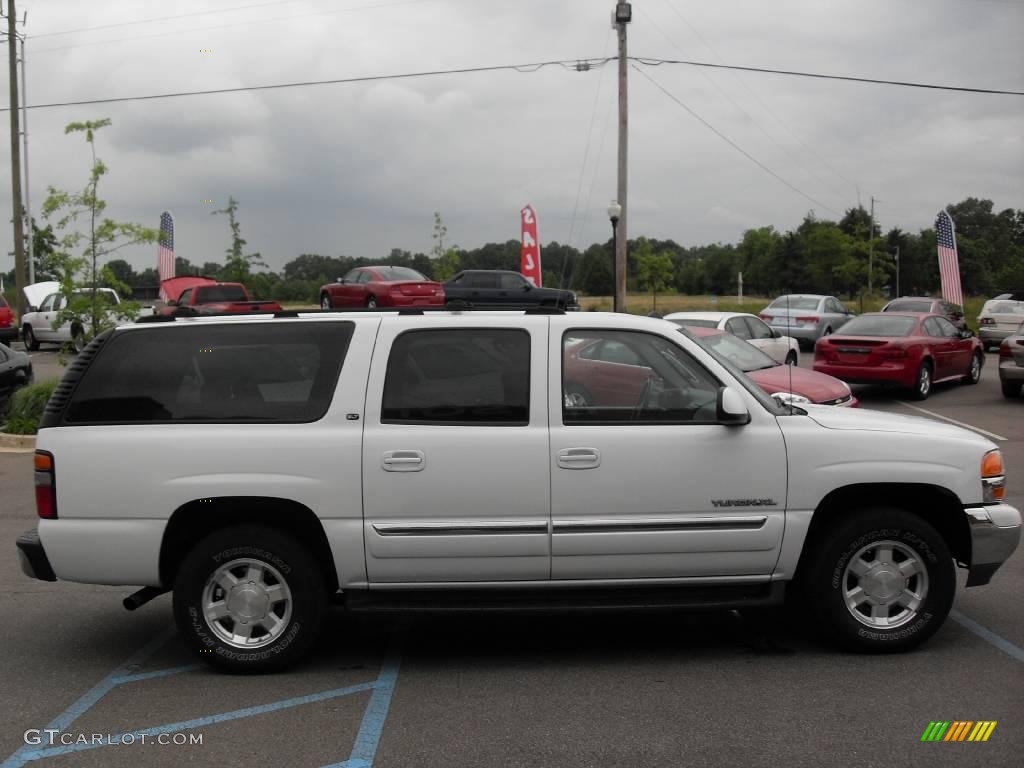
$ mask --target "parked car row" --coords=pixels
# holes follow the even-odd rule
[[[464,305],[475,307],[493,307],[509,309],[522,309],[544,306],[572,309],[579,309],[576,294],[571,291],[534,286],[519,272],[498,270],[463,270],[443,283],[431,280],[412,268],[389,266],[368,266],[354,269],[333,283],[324,284],[319,290],[319,303],[322,308],[435,307]]]

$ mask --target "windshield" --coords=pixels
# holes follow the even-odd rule
[[[775,367],[779,364],[769,356],[750,344],[731,334],[723,333],[698,338],[704,344],[724,356],[745,372]]]
[[[908,336],[917,324],[917,318],[901,316],[863,315],[851,320],[842,326],[841,335],[848,336],[871,336],[894,337]]]
[[[889,303],[882,311],[926,312],[930,312],[932,304],[931,300],[897,300]]]
[[[717,321],[711,320],[691,318],[665,318],[676,324],[685,327],[694,327],[717,328]]]
[[[738,383],[754,396],[763,407],[776,416],[790,414],[790,410],[781,406],[779,402],[770,396],[754,382],[746,376],[746,372],[729,358],[707,343],[708,338],[697,337],[687,332],[685,328],[679,327],[678,331],[693,341],[703,349],[734,376]]]
[[[215,286],[203,286],[196,288],[198,303],[215,302],[226,302],[247,301],[248,298],[242,286],[222,285]]]
[[[800,310],[817,310],[819,303],[819,299],[813,297],[785,296],[777,299],[771,303],[770,308],[783,310],[787,309]]]
[[[420,273],[412,269],[401,267],[383,267],[376,270],[383,281],[427,281],[428,279]]]
[[[1001,301],[997,302],[989,302],[990,306],[985,306],[985,311],[995,314],[1024,314],[1024,301]]]

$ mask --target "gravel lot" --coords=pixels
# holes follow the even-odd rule
[[[792,632],[782,613],[606,613],[392,617],[334,614],[312,661],[287,674],[262,677],[227,677],[193,664],[171,628],[169,595],[129,614],[119,603],[132,589],[30,581],[19,570],[13,540],[35,520],[29,455],[0,452],[0,577],[9,586],[0,594],[1,706],[8,724],[0,730],[0,762],[7,768],[38,760],[53,766],[219,765],[360,766],[773,766],[1017,766],[1024,751],[1024,557],[1019,550],[988,587],[959,592],[954,616],[924,648],[907,655],[868,657],[838,653]],[[994,356],[990,354],[978,387],[940,386],[926,403],[903,404],[894,393],[859,389],[864,407],[952,419],[998,435],[1010,471],[1008,501],[1024,508],[1024,398],[1011,403],[1000,396]],[[921,743],[922,731],[933,720],[996,720],[998,724],[987,743]],[[146,733],[147,743],[102,746],[78,743],[55,748],[24,743],[27,729],[62,728],[78,742],[95,734]],[[37,379],[59,375],[54,353],[35,353]],[[202,744],[149,743],[200,735]]]

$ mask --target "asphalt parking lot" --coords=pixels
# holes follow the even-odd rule
[[[119,603],[133,589],[31,581],[20,573],[13,540],[35,522],[30,455],[0,452],[0,603],[0,705],[7,714],[0,732],[0,767],[181,765],[408,766],[897,766],[1017,766],[1024,751],[1024,559],[1020,549],[987,587],[959,591],[952,618],[922,649],[906,655],[866,657],[837,652],[797,633],[781,611],[746,616],[731,612],[691,614],[649,612],[406,616],[333,614],[312,661],[288,673],[263,677],[227,677],[195,664],[172,630],[169,595],[129,614]],[[864,407],[955,421],[986,432],[1003,449],[1009,472],[1007,501],[1024,508],[1024,398],[1010,402],[1000,395],[994,355],[989,353],[979,386],[940,385],[925,403],[907,403],[895,392],[858,389]],[[935,720],[997,721],[985,743],[921,742],[922,732]],[[59,372],[54,352],[33,357],[38,380]],[[73,743],[48,745],[45,729],[61,729]],[[124,744],[93,744],[93,736],[128,734]]]

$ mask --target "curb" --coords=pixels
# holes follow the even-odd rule
[[[36,443],[36,435],[17,435],[0,432],[0,453],[30,453],[34,452]]]

